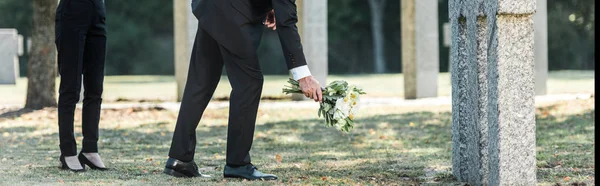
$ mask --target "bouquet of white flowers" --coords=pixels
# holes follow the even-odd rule
[[[349,86],[347,82],[338,80],[331,83],[329,85],[322,89],[323,97],[323,101],[320,105],[318,113],[319,117],[325,117],[326,125],[331,127],[335,127],[339,130],[346,132],[350,131],[354,126],[354,118],[360,107],[359,100],[360,102],[360,95],[366,94],[363,90],[355,86]],[[299,82],[292,79],[288,80],[290,85],[283,89],[283,93],[287,94],[294,93],[303,93],[299,86]]]

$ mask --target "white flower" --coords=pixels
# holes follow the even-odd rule
[[[347,114],[338,109],[336,109],[334,113],[333,119],[335,120],[339,120],[338,121],[346,118],[347,116]]]
[[[350,109],[350,113],[353,115],[356,115],[358,112],[360,108],[360,105],[356,104],[358,105],[353,106],[351,110]]]
[[[339,110],[347,115],[348,114],[350,110],[350,106],[349,101],[347,98],[339,98],[336,102],[335,109],[338,110]]]

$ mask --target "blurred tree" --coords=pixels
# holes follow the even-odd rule
[[[385,59],[384,38],[383,21],[383,17],[385,14],[385,10],[386,0],[368,0],[369,4],[371,16],[371,23],[373,42],[374,59],[375,71],[377,73],[384,73],[386,69]]]
[[[41,109],[45,107],[52,107],[56,106],[55,89],[56,65],[56,52],[54,44],[54,21],[57,2],[53,0],[33,0],[33,7],[32,38],[31,56],[28,63],[28,79],[27,94],[25,108],[36,109]]]
[[[107,50],[106,75],[138,75],[142,74],[157,75],[170,75],[174,74],[173,16],[173,5],[172,0],[147,0],[140,4],[139,1],[110,0],[105,2],[107,10]]]
[[[328,14],[329,48],[329,73],[333,74],[364,73],[371,73],[375,71],[374,58],[374,49],[373,34],[370,6],[368,1],[360,0],[330,0],[328,3],[329,10]],[[391,73],[396,72],[400,72],[400,26],[399,1],[386,1],[384,8],[381,11],[385,12],[382,19],[383,35],[383,48],[385,57],[385,72]]]
[[[549,70],[574,69],[595,69],[595,32],[595,0],[548,0],[548,36]]]
[[[139,1],[107,0],[108,46],[106,68],[107,75],[120,75],[152,74],[174,75],[174,66],[172,0],[163,0],[145,1],[141,5]],[[376,72],[375,61],[376,55],[371,10],[368,0],[328,0],[329,74],[351,74]],[[574,69],[593,69],[595,56],[594,50],[595,39],[594,0],[548,0],[549,70]],[[382,15],[383,56],[386,73],[401,73],[400,18],[400,1],[392,1],[388,0],[380,11]],[[31,34],[32,0],[0,0],[0,27],[17,28],[20,34],[28,38]],[[264,74],[288,74],[276,32],[266,29],[258,52]],[[448,21],[448,0],[439,0],[439,34],[442,36],[442,24]],[[440,37],[440,71],[446,71],[448,64],[448,47],[442,46],[444,37]],[[21,75],[26,75],[28,57],[26,53],[20,60]]]

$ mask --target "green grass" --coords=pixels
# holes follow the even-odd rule
[[[103,97],[106,102],[113,102],[119,100],[142,101],[174,101],[176,98],[176,85],[174,76],[107,76],[105,80]],[[328,82],[336,80],[345,80],[352,84],[360,86],[368,93],[366,96],[373,97],[402,97],[404,88],[403,74],[382,74],[380,75],[332,75],[328,77]],[[548,86],[548,94],[577,93],[594,93],[594,71],[554,71],[549,73]],[[26,95],[27,78],[20,78],[16,85],[0,85],[0,104],[24,104]],[[286,83],[288,76],[269,75],[265,77],[265,84],[263,90],[263,97],[290,97],[283,94],[281,90]],[[438,95],[443,96],[449,96],[451,91],[451,81],[448,73],[441,73],[438,77]],[[227,77],[223,76],[214,95],[215,98],[224,98],[228,97],[231,90]],[[57,79],[57,86],[60,81]]]
[[[277,174],[281,180],[268,182],[248,182],[236,179],[223,179],[222,174],[225,155],[227,120],[227,109],[211,109],[206,111],[197,130],[198,141],[195,158],[203,172],[215,176],[207,179],[196,178],[192,179],[173,178],[161,173],[166,159],[177,114],[170,111],[157,109],[102,110],[100,152],[107,165],[115,169],[107,172],[91,171],[83,173],[73,173],[59,170],[56,109],[48,109],[0,118],[0,185],[58,184],[85,185],[263,185],[406,185],[428,184],[461,185],[451,174],[451,117],[449,106],[411,108],[386,106],[363,109],[357,119],[356,127],[351,133],[345,134],[324,126],[321,119],[317,118],[315,109],[276,109],[260,108],[252,153],[253,163],[265,172]],[[595,120],[594,98],[559,103],[548,107],[541,107],[536,110],[537,126],[537,177],[539,185],[568,184],[582,182],[592,186],[595,178],[594,140]],[[80,121],[76,119],[76,136],[81,143]],[[79,109],[75,118],[80,118],[81,114]],[[9,111],[5,109],[0,114]]]

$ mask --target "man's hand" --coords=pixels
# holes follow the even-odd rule
[[[321,87],[318,81],[312,76],[308,76],[298,80],[300,88],[305,96],[312,99],[316,102],[322,102],[323,99]]]
[[[274,13],[274,10],[271,10],[267,15],[265,23],[264,23],[267,27],[273,29],[271,30],[276,30],[276,21]]]

